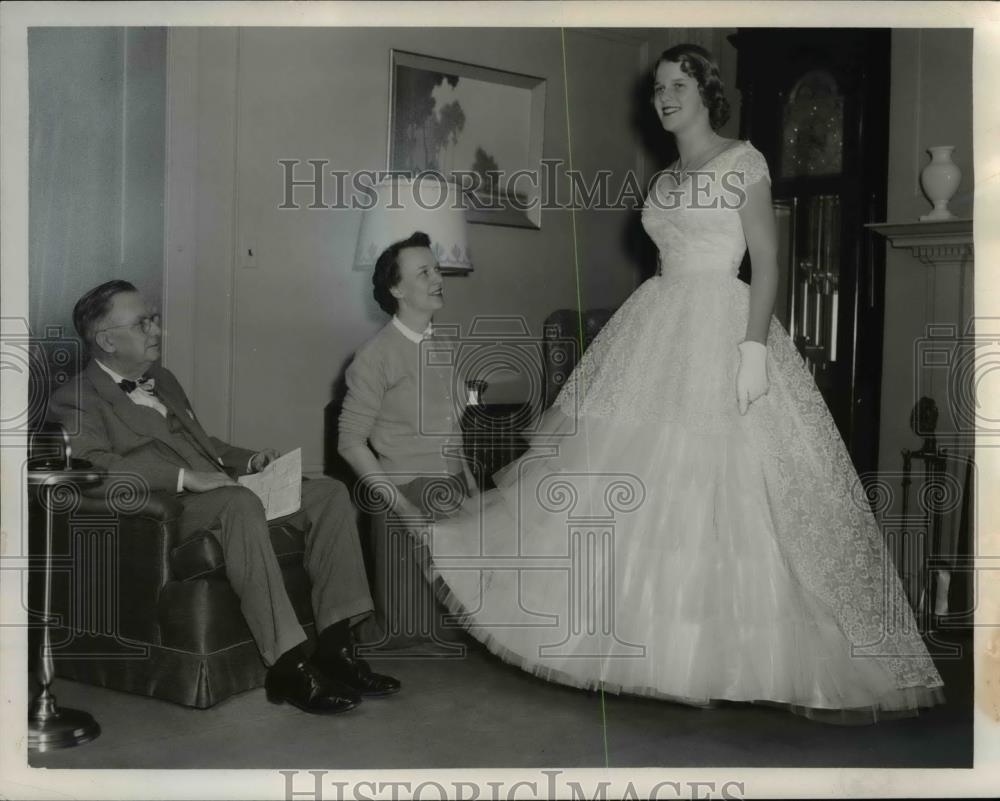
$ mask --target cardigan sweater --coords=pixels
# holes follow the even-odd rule
[[[402,485],[422,476],[461,473],[461,421],[466,399],[456,378],[456,341],[431,335],[418,342],[404,335],[394,322],[390,322],[359,350],[346,372],[347,392],[339,420],[339,446],[343,448],[370,443],[383,471],[394,484]]]

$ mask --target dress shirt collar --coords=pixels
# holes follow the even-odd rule
[[[407,326],[395,315],[392,318],[393,325],[408,339],[417,344],[419,344],[423,339],[432,335],[433,331],[433,326],[429,323],[426,329],[421,333],[416,332]]]
[[[99,367],[103,370],[111,377],[115,384],[119,384],[125,377],[120,375],[101,361],[95,358],[94,360]]]

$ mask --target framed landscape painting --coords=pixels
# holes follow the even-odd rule
[[[545,79],[438,58],[391,50],[388,169],[412,173],[435,172],[456,183],[466,196],[469,222],[540,228],[541,208],[541,168],[545,98]]]

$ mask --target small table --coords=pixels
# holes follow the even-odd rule
[[[84,711],[66,708],[60,709],[50,689],[54,674],[50,635],[53,519],[52,496],[59,488],[94,486],[102,481],[102,473],[93,469],[88,462],[67,458],[61,458],[28,460],[28,486],[37,488],[45,513],[46,524],[43,623],[42,640],[36,674],[42,689],[29,706],[28,715],[28,746],[31,751],[42,752],[74,746],[93,740],[100,734],[100,726],[90,714]]]
[[[471,460],[475,478],[481,490],[493,488],[492,475],[527,451],[529,443],[523,432],[530,431],[532,426],[534,411],[529,403],[508,403],[504,404],[484,404],[467,407],[462,422],[464,448],[467,458]]]

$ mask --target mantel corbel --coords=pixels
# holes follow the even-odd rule
[[[893,248],[909,248],[912,256],[923,264],[932,265],[959,265],[974,260],[973,222],[970,218],[936,222],[888,223],[869,224],[865,226],[887,239]]]

